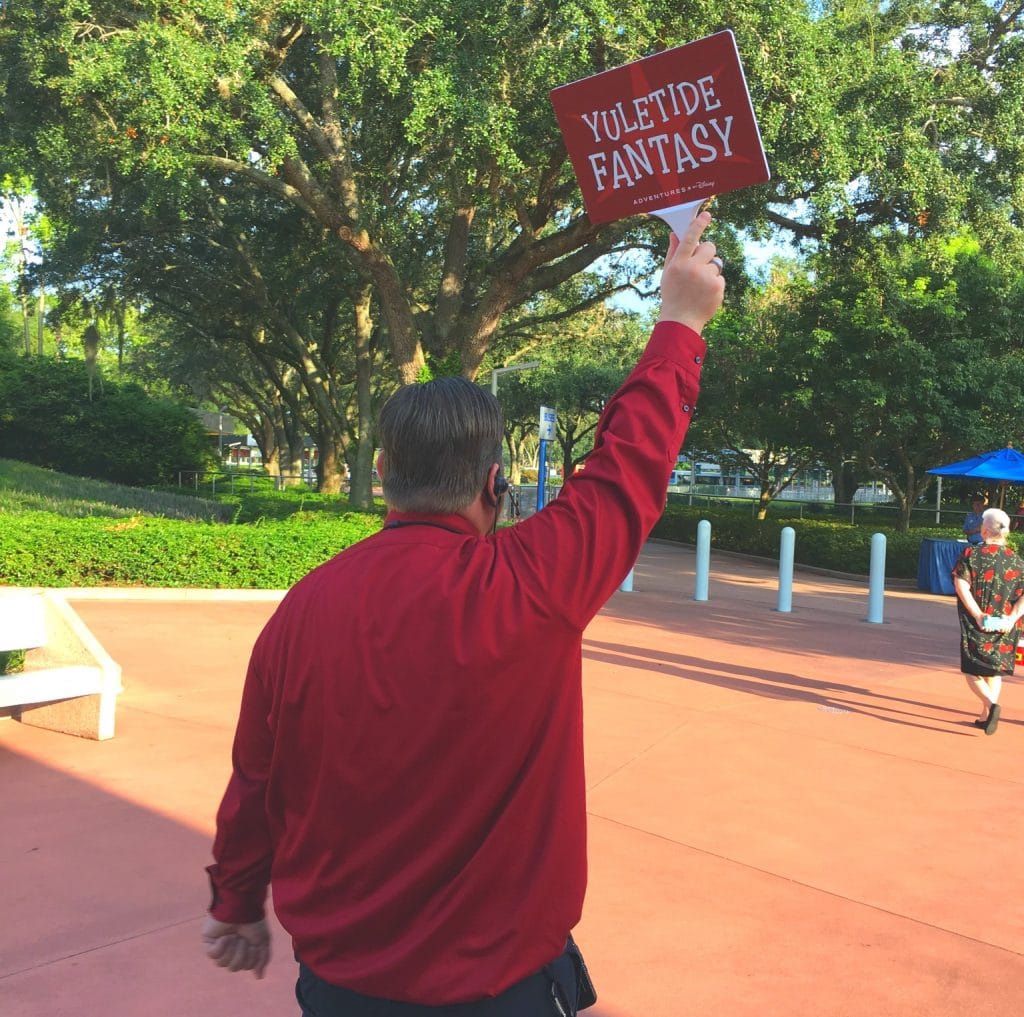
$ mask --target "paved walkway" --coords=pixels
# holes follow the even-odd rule
[[[907,591],[887,593],[884,625],[868,624],[866,584],[798,573],[791,614],[777,613],[774,570],[713,553],[710,602],[693,603],[693,551],[650,543],[637,567],[634,593],[617,593],[584,636],[591,873],[585,916],[578,933],[601,996],[593,1017],[1013,1017],[1024,998],[1024,681],[1007,683],[1003,723],[992,738],[971,727],[975,704],[956,669],[956,632],[952,599]],[[73,606],[125,671],[115,740],[97,744],[0,721],[2,917],[0,924],[0,1013],[17,1017],[178,1017],[195,1013],[251,1017],[291,1014],[294,968],[281,930],[267,980],[221,972],[201,957],[197,935],[214,813],[228,773],[230,742],[248,650],[274,603],[266,599],[82,593]]]

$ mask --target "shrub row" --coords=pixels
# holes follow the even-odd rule
[[[747,514],[724,509],[702,508],[670,504],[654,530],[653,537],[695,544],[698,524],[702,518],[711,522],[711,547],[773,559],[778,559],[781,529],[789,525],[795,530],[795,560],[799,563],[842,572],[865,575],[869,573],[871,536],[875,531],[886,535],[886,575],[895,578],[913,578],[917,576],[921,538],[932,536],[948,538],[955,535],[948,529],[916,528],[906,533],[891,528],[857,526],[833,520],[788,518],[776,516],[763,521],[754,520]]]
[[[290,587],[307,572],[380,528],[381,517],[356,513],[332,516],[297,514],[287,520],[263,525],[245,525],[194,523],[139,516],[116,521],[106,518],[64,518],[42,512],[0,517],[0,584],[51,587],[121,585],[172,587],[277,589]]]
[[[380,528],[381,516],[351,512],[334,513],[322,511],[298,511],[285,519],[244,524],[216,524],[134,516],[123,520],[99,517],[65,518],[46,511],[0,515],[0,584],[55,587],[111,585],[223,588],[287,588],[313,568]],[[778,557],[781,528],[789,524],[796,531],[795,556],[798,563],[856,574],[868,574],[872,529],[834,521],[775,518],[760,522],[732,510],[670,505],[653,532],[655,537],[695,544],[698,522],[706,517],[712,524],[712,547],[774,559]],[[922,536],[949,536],[948,531],[916,529],[908,534],[881,528],[887,539],[886,575],[895,578],[915,578]]]

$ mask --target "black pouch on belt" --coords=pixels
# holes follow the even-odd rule
[[[545,969],[552,981],[552,992],[557,1011],[565,1017],[574,1017],[579,1011],[594,1005],[597,1000],[597,995],[582,955],[570,933],[562,955]],[[566,980],[558,977],[558,968],[562,969],[568,977],[567,962],[571,964],[573,980],[575,984],[575,1000],[567,999],[568,989]]]
[[[597,1001],[597,994],[580,950],[570,933],[568,938],[566,951],[571,956],[576,970],[577,980],[577,1008],[581,1010],[593,1006]]]

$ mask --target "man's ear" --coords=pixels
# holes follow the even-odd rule
[[[376,461],[376,470],[382,482],[385,474],[385,459],[383,450],[381,450],[378,455]]]
[[[508,490],[508,482],[501,472],[501,465],[497,463],[491,466],[488,471],[485,487],[485,494],[489,503],[497,507],[501,498]]]

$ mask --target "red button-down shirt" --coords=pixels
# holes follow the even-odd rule
[[[581,913],[586,881],[586,825],[582,733],[581,632],[629,571],[664,505],[666,486],[695,404],[705,344],[691,329],[662,322],[632,374],[605,408],[585,470],[567,480],[560,496],[529,520],[484,538],[462,517],[390,514],[385,528],[313,571],[290,591],[256,642],[246,680],[233,753],[233,774],[221,805],[211,873],[215,918],[233,923],[261,918],[267,886],[272,883],[275,910],[293,939],[296,956],[324,980],[368,995],[434,1005],[492,997],[557,957]]]

